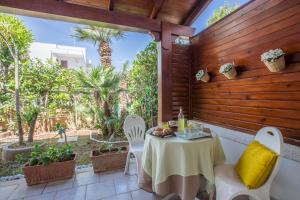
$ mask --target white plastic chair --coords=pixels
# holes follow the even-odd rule
[[[235,171],[233,165],[224,164],[216,167],[215,170],[216,200],[231,200],[238,196],[243,195],[247,195],[250,199],[261,200],[270,200],[270,190],[271,184],[273,180],[278,172],[280,164],[280,156],[282,152],[283,140],[281,132],[277,128],[271,127],[265,127],[258,131],[257,135],[255,136],[255,140],[267,147],[271,150],[275,152],[279,155],[275,164],[272,172],[265,183],[260,187],[256,189],[249,189],[244,185]]]
[[[131,153],[133,153],[136,159],[137,166],[137,170],[139,170],[140,165],[141,161],[141,157],[143,152],[144,145],[145,127],[145,123],[142,117],[141,117],[137,115],[131,115],[127,116],[124,122],[123,127],[124,132],[128,140],[129,144],[129,152],[128,152],[126,164],[124,173],[127,174],[129,171],[130,157]]]

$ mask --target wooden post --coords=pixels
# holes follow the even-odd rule
[[[155,39],[158,40],[159,38],[161,42],[158,43],[158,102],[158,123],[167,121],[172,120],[172,61],[172,42],[175,36],[181,36],[192,37],[195,29],[185,26],[174,26],[173,24],[166,22],[161,22],[161,31],[160,38],[156,35]]]
[[[171,69],[172,49],[172,29],[171,24],[164,22],[162,22],[161,42],[159,43],[158,44],[158,123],[168,121],[172,119],[172,95],[171,91],[172,83],[172,73]]]

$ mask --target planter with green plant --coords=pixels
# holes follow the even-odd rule
[[[58,123],[54,125],[53,129],[56,131],[57,131],[57,132],[60,136],[62,138],[64,134],[64,139],[66,144],[67,142],[66,128],[67,127],[59,123]]]
[[[261,57],[261,59],[271,72],[278,72],[284,69],[285,68],[285,64],[284,53],[282,50],[283,49],[274,49],[276,50],[271,50],[262,54]]]
[[[99,149],[101,150],[95,150],[91,152],[91,157],[94,173],[97,173],[111,170],[120,169],[125,167],[128,150],[127,146],[117,146],[113,144],[103,144],[103,146]]]
[[[224,75],[229,79],[234,79],[237,75],[237,71],[236,71],[234,63],[227,63],[223,65],[222,65],[219,70],[220,73]]]
[[[29,157],[25,157],[21,155],[18,155],[17,158],[19,162],[25,163],[22,169],[27,183],[29,185],[33,185],[55,181],[72,178],[75,170],[75,159],[76,155],[73,152],[73,147],[69,144],[65,144],[60,147],[56,147],[52,146],[42,149],[40,145],[35,145]]]
[[[210,80],[210,76],[207,71],[206,69],[206,71],[202,70],[199,70],[196,75],[196,77],[197,81],[202,80],[200,81],[207,82]]]

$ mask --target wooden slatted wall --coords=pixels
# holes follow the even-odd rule
[[[180,106],[183,108],[184,114],[186,118],[189,118],[190,112],[189,96],[190,76],[189,77],[191,66],[191,54],[192,56],[191,47],[189,46],[179,45],[173,44],[172,49],[172,104],[172,113],[173,119],[177,119],[179,111]]]
[[[257,0],[249,3],[219,22],[200,33],[192,39],[193,54],[191,75],[192,79],[191,93],[192,95],[192,118],[197,119],[221,126],[254,134],[261,128],[265,126],[276,126],[281,130],[287,142],[300,145],[300,0]],[[286,53],[287,68],[283,71],[279,73],[271,73],[260,60],[260,55],[265,51],[276,48],[282,48]],[[234,80],[228,80],[218,72],[220,65],[234,61],[238,66],[238,77]],[[197,71],[203,68],[207,68],[212,77],[211,82],[208,83],[196,82],[194,77]]]

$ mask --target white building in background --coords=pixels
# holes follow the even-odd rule
[[[53,59],[51,60],[56,61],[63,67],[66,68],[75,69],[84,68],[87,66],[86,57],[86,49],[81,47],[77,47],[60,45],[48,43],[46,43],[35,42],[31,44],[30,49],[30,57],[33,58],[37,58],[44,62],[49,59]]]

